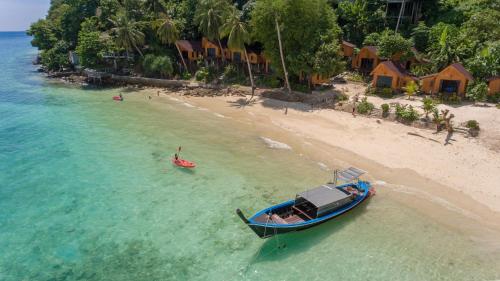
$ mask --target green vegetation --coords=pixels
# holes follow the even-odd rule
[[[484,82],[475,82],[468,85],[467,92],[467,97],[475,102],[482,102],[486,101],[486,99],[488,92],[488,85]]]
[[[382,104],[381,107],[382,111],[382,115],[383,117],[387,117],[389,114],[390,106],[387,104]]]
[[[368,102],[366,97],[365,96],[357,106],[357,112],[361,114],[370,114],[373,110],[375,107],[372,103]]]
[[[427,119],[429,118],[429,114],[433,112],[438,109],[437,108],[436,105],[433,99],[427,97],[425,98],[424,98],[422,102],[423,102],[423,106],[422,107],[425,113],[425,118]]]
[[[386,1],[376,0],[335,1],[329,0],[100,0],[53,0],[45,18],[33,23],[28,31],[33,37],[32,44],[40,49],[41,63],[49,70],[61,70],[69,67],[68,51],[76,51],[83,67],[110,69],[125,65],[137,72],[144,70],[148,75],[163,76],[176,75],[187,78],[188,65],[176,43],[178,39],[199,40],[204,35],[221,47],[224,38],[230,46],[246,51],[250,46],[259,48],[271,61],[274,77],[270,79],[257,78],[258,84],[267,81],[274,85],[277,77],[288,90],[290,83],[306,85],[313,74],[333,76],[345,70],[345,65],[340,50],[340,42],[342,38],[361,47],[363,43],[377,46],[380,57],[404,59],[414,55],[413,46],[419,51],[418,58],[430,60],[429,64],[411,66],[415,75],[423,75],[440,70],[451,63],[460,62],[472,73],[477,82],[470,97],[476,101],[485,86],[478,86],[488,78],[500,74],[500,10],[496,0],[449,0],[423,1],[420,22],[412,24],[406,19],[399,21],[389,14]],[[143,66],[146,54],[161,57],[165,66],[170,59],[172,70],[164,68],[162,74]],[[222,67],[217,60],[214,67],[221,72],[226,63],[222,55]],[[250,76],[249,82],[255,87],[255,80]],[[253,70],[249,69],[245,73],[251,76]]]
[[[419,85],[414,81],[410,81],[406,87],[405,88],[405,92],[409,100],[410,100],[412,96],[416,94],[419,90]]]
[[[417,120],[420,116],[420,114],[410,105],[404,105],[396,104],[395,111],[396,117],[401,121],[405,122],[410,123]]]
[[[467,128],[475,130],[479,130],[480,129],[479,124],[476,120],[468,120],[465,125]]]
[[[152,54],[147,54],[144,58],[142,66],[143,66],[144,72],[147,76],[151,77],[166,78],[173,74],[173,68],[171,59],[167,56],[156,56]]]

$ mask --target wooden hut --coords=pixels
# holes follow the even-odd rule
[[[469,82],[473,81],[472,75],[459,63],[454,63],[444,69],[438,73],[420,77],[422,84],[421,90],[426,93],[430,94],[443,93],[448,94],[455,93],[459,95],[464,96],[466,91],[467,86]]]
[[[488,94],[492,95],[495,94],[500,93],[500,76],[494,76],[496,77],[492,77],[487,80],[488,82]]]
[[[344,57],[344,58],[351,59],[354,55],[354,50],[356,47],[357,46],[349,42],[343,40],[341,46],[342,53]]]
[[[204,57],[210,59],[214,59],[221,58],[222,56],[222,51],[219,46],[218,43],[212,41],[205,37],[203,37],[202,40],[202,46],[204,53]]]
[[[202,46],[200,41],[178,40],[177,39],[176,43],[179,48],[184,59],[185,59],[191,62],[202,58],[204,53]]]
[[[356,57],[352,62],[352,68],[357,69],[361,72],[365,73],[369,73],[379,64],[381,60],[377,54],[377,47],[375,46],[364,46],[360,51]]]
[[[397,62],[389,61],[384,61],[379,64],[371,73],[372,77],[372,86],[379,88],[390,88],[394,91],[399,91],[403,89],[411,81],[416,81],[417,79],[408,73],[405,68]]]

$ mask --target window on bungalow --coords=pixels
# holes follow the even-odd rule
[[[207,48],[207,56],[211,58],[215,58],[216,56],[216,52],[215,48]]]
[[[233,61],[236,62],[241,62],[241,53],[239,52],[234,52],[233,55]]]

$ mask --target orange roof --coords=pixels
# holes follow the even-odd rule
[[[202,51],[201,44],[199,41],[178,40],[177,40],[176,43],[179,47],[181,49],[189,51]]]
[[[378,51],[376,46],[366,46],[362,47],[365,48],[370,52],[376,55],[377,55],[377,53]]]
[[[343,40],[342,43],[344,45],[354,48],[356,48],[356,45],[347,41]]]
[[[412,79],[416,79],[406,71],[401,65],[393,63],[392,61],[383,61],[385,62],[381,62],[371,73],[372,76],[373,74],[379,67],[384,66],[386,67],[397,74],[398,76],[403,77],[408,76],[412,78]]]
[[[448,67],[453,67],[458,71],[463,74],[466,78],[472,81],[473,80],[474,80],[473,76],[462,66],[463,65],[459,63],[455,63],[451,65]]]
[[[488,78],[487,81],[490,82],[495,80],[499,80],[500,78],[500,76],[495,76]]]

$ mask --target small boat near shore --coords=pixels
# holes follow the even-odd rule
[[[237,215],[261,238],[268,238],[280,234],[307,229],[318,225],[333,219],[349,211],[358,206],[373,194],[374,190],[369,182],[358,179],[365,172],[359,169],[352,167],[341,172],[335,171],[333,183],[329,183],[303,192],[296,195],[296,198],[267,208],[260,211],[248,219],[244,215],[240,209],[236,210]],[[337,185],[337,180],[341,180],[347,183],[341,185]]]

